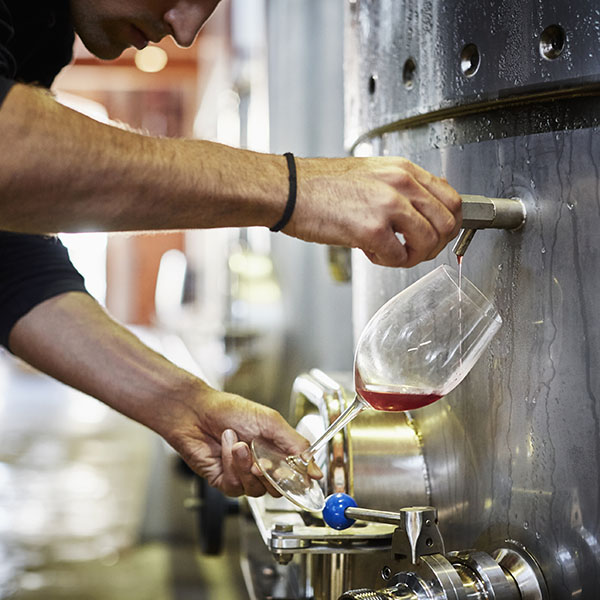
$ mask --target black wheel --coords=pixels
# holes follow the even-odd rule
[[[202,477],[196,477],[194,482],[196,501],[198,544],[202,553],[208,555],[218,555],[223,551],[224,541],[225,520],[228,514],[238,513],[238,505],[237,500],[227,497],[218,490],[209,485]]]

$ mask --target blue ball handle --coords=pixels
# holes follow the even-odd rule
[[[327,525],[334,529],[341,530],[348,528],[355,523],[354,519],[346,517],[345,512],[346,508],[351,507],[357,507],[357,504],[351,496],[343,493],[337,493],[328,496],[325,502],[325,506],[322,512],[323,518]]]

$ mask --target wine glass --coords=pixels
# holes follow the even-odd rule
[[[431,404],[454,389],[466,376],[501,325],[501,318],[492,303],[468,280],[448,265],[441,265],[399,293],[382,306],[368,322],[357,343],[354,360],[355,399],[316,441],[300,455],[290,456],[260,437],[251,442],[254,459],[269,482],[282,494],[298,506],[309,511],[321,511],[325,503],[324,495],[317,481],[309,476],[307,469],[314,456],[336,433],[367,408],[385,411],[403,411],[412,410]]]

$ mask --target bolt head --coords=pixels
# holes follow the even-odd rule
[[[392,575],[392,572],[390,567],[386,565],[386,566],[383,567],[381,571],[381,575],[382,579],[386,580],[386,581],[390,579]]]

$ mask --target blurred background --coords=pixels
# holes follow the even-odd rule
[[[39,373],[2,351],[0,364],[0,599],[127,599],[248,598],[248,572],[239,554],[239,502],[218,496],[190,474],[176,455],[154,434],[89,398]],[[118,319],[173,361],[207,378],[214,385],[277,408],[287,417],[291,385],[296,375],[317,364],[327,371],[348,370],[352,362],[351,298],[347,252],[304,243],[260,228],[133,235],[86,233],[61,236],[92,294]],[[58,77],[54,89],[60,102],[99,120],[123,123],[156,135],[207,139],[258,151],[313,156],[343,156],[343,4],[336,0],[223,0],[191,49],[179,49],[170,39],[140,51],[130,49],[114,62],[99,62],[77,43],[74,62]]]

